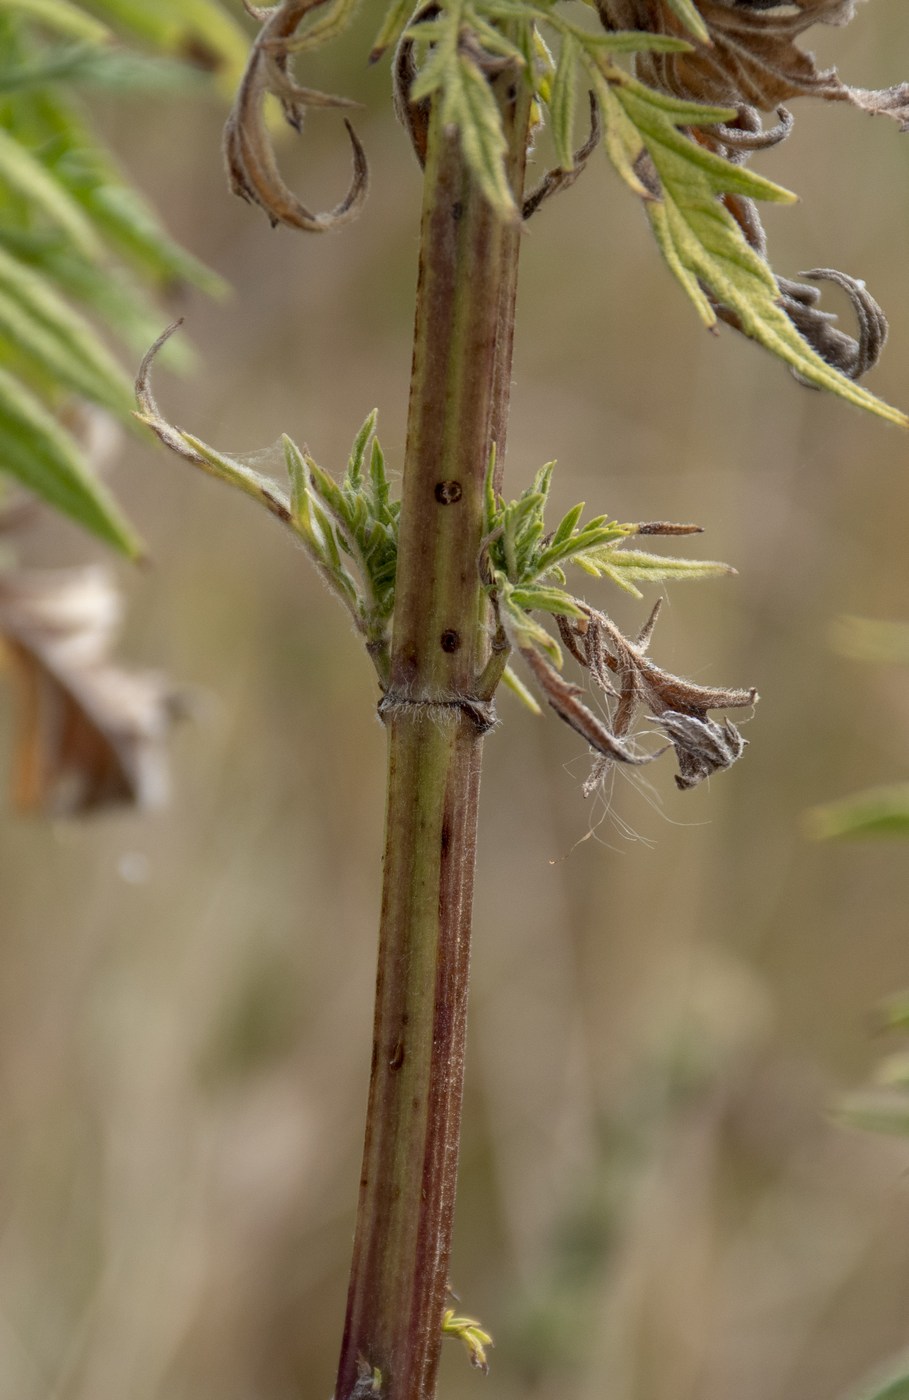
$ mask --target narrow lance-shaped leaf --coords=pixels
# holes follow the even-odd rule
[[[24,353],[52,378],[122,415],[129,414],[132,399],[132,388],[129,378],[102,344],[91,325],[67,304],[41,276],[8,254],[0,246],[0,335],[5,334],[11,345]]]
[[[651,90],[622,73],[611,80],[612,94],[639,136],[639,154],[650,158],[655,177],[646,191],[645,208],[666,261],[700,311],[707,326],[716,324],[716,313],[702,290],[702,283],[736,318],[742,330],[792,367],[805,380],[900,426],[909,425],[906,415],[884,403],[822,359],[802,337],[780,303],[780,290],[766,262],[745,240],[740,228],[717,196],[734,191],[748,198],[791,201],[792,195],[688,140],[679,127],[709,121],[704,110]]]
[[[909,835],[909,782],[874,788],[811,810],[805,817],[808,833],[819,839],[843,837],[904,837]]]
[[[1,0],[0,11],[16,12],[62,34],[94,43],[105,43],[113,39],[113,33],[109,26],[88,14],[83,7],[66,0]]]
[[[96,478],[73,440],[33,395],[5,370],[0,369],[0,464],[4,470],[45,501],[126,554],[137,557],[143,552],[140,542],[105,488]]]
[[[27,201],[34,210],[44,216],[52,226],[56,226],[87,258],[101,257],[101,243],[90,221],[69,192],[38,158],[29,151],[10,133],[0,129],[0,186],[5,186]]]

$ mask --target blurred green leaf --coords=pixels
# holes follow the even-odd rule
[[[95,61],[102,52],[90,44],[82,44],[55,48],[44,58],[31,64],[7,64],[0,67],[0,96],[30,88],[39,87],[55,82],[83,77],[90,71]]]
[[[808,382],[900,426],[907,426],[908,418],[833,368],[812,349],[782,308],[778,286],[768,263],[746,242],[738,225],[717,197],[732,192],[763,201],[792,202],[794,195],[693,143],[679,128],[718,120],[715,115],[698,115],[698,106],[664,97],[625,75],[609,89],[637,134],[638,148],[625,150],[630,164],[635,167],[643,146],[652,161],[660,188],[646,192],[645,209],[666,262],[689,295],[707,327],[714,327],[718,316],[703,290],[705,285],[719,302],[735,314],[743,332],[780,358]],[[607,85],[601,76],[599,92]]]
[[[0,368],[0,457],[4,470],[45,501],[126,554],[137,558],[142,552],[141,544],[107,491],[94,475],[74,441],[34,396],[10,374]]]
[[[881,1088],[862,1090],[841,1097],[833,1107],[833,1117],[844,1125],[862,1130],[901,1136],[909,1135],[909,1094],[893,1089],[889,1090]]]
[[[839,655],[859,662],[909,664],[909,624],[899,621],[881,621],[852,616],[842,616],[833,623],[830,634],[831,647]]]
[[[77,301],[137,349],[153,340],[163,318],[123,261],[132,262],[145,284],[192,283],[211,293],[224,291],[223,282],[171,239],[146,203],[100,146],[69,94],[76,82],[134,92],[144,88],[168,91],[202,82],[201,68],[240,71],[248,40],[215,0],[164,0],[136,7],[127,0],[79,5],[70,0],[0,0],[0,194],[5,195],[0,244],[0,361],[3,377],[0,410],[0,468],[75,520],[127,553],[138,554],[139,544],[106,491],[94,478],[79,446],[53,415],[74,393],[131,422],[132,380],[105,346],[96,326],[72,303]],[[156,45],[157,55],[136,54],[110,42],[112,38],[141,36]]]
[[[73,253],[64,242],[54,237],[27,234],[0,228],[0,252],[5,248],[21,265],[39,272],[69,297],[82,303],[101,318],[132,352],[142,354],[160,333],[162,314],[147,292],[120,267],[99,267]],[[187,340],[173,337],[161,351],[161,360],[171,368],[186,371],[194,362],[194,354]]]
[[[61,33],[93,43],[105,43],[114,37],[108,25],[86,13],[85,8],[68,0],[0,0],[0,13],[13,12],[37,22]]]
[[[90,258],[98,258],[102,255],[100,241],[83,209],[40,160],[9,132],[0,129],[0,186],[5,186],[26,200],[31,208],[61,230],[84,255]]]
[[[909,1400],[909,1373],[884,1384],[883,1388],[876,1389],[872,1392],[866,1392],[861,1395],[860,1400]]]
[[[105,348],[88,322],[68,305],[42,277],[0,248],[0,334],[6,338],[11,348],[25,354],[49,378],[124,416],[130,413],[133,401],[132,381]]]
[[[804,818],[808,834],[816,839],[826,839],[842,837],[904,837],[909,835],[909,783],[901,783],[867,790],[854,795],[810,810]]]
[[[223,96],[231,97],[245,67],[249,49],[249,38],[245,31],[217,0],[111,0],[86,0],[86,8],[131,39],[147,43],[158,52],[190,63],[213,76]]]
[[[412,0],[394,0],[388,8],[381,28],[374,42],[370,57],[371,62],[377,61],[389,47],[396,45],[416,8]]]

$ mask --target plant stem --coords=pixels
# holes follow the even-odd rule
[[[457,140],[432,112],[427,150],[413,365],[401,516],[391,677],[382,706],[390,743],[385,856],[372,1068],[358,1218],[336,1400],[369,1395],[380,1371],[382,1400],[433,1400],[446,1295],[460,1132],[472,899],[482,735],[489,723],[490,706],[471,702],[488,649],[487,610],[477,567],[484,526],[484,479],[492,444],[505,441],[520,227],[504,224],[487,203],[466,168]],[[493,83],[510,138],[509,173],[519,202],[522,192],[529,102],[507,73]]]

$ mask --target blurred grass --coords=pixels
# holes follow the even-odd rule
[[[881,1057],[866,1011],[907,979],[905,863],[896,848],[818,847],[802,839],[805,807],[906,772],[909,726],[902,679],[842,661],[827,648],[829,619],[841,613],[906,618],[907,444],[900,435],[795,384],[778,365],[729,333],[705,336],[650,245],[640,213],[603,161],[531,223],[525,241],[508,474],[515,491],[546,458],[559,456],[554,508],[585,499],[621,518],[696,518],[740,577],[673,588],[653,648],[663,665],[705,681],[757,686],[762,694],[744,761],[705,790],[677,794],[668,769],[655,775],[656,799],[619,777],[609,805],[582,801],[583,748],[568,731],[501,698],[502,728],[487,742],[463,1169],[452,1285],[498,1340],[485,1383],[454,1343],[445,1352],[442,1395],[519,1400],[838,1400],[878,1360],[905,1346],[909,1255],[905,1145],[832,1126],[825,1106]],[[286,1400],[330,1395],[353,1223],[369,1050],[385,750],[368,666],[337,609],[274,523],[159,450],[132,447],[115,487],[155,554],[154,573],[134,579],[130,653],[197,687],[199,718],[176,738],[177,798],[169,814],[56,828],[3,817],[0,1020],[0,1400]],[[344,73],[342,56],[324,85],[360,94],[374,188],[363,220],[332,238],[304,240],[268,225],[224,191],[218,106],[99,101],[105,128],[179,237],[237,286],[231,304],[183,306],[205,366],[190,384],[159,375],[160,400],[175,420],[227,450],[250,451],[289,431],[326,466],[342,464],[354,429],[374,403],[391,466],[403,451],[419,194],[419,175],[386,104],[387,69]],[[866,280],[892,316],[893,339],[872,387],[895,403],[909,402],[909,287],[903,269],[909,149],[890,125],[799,103],[794,137],[759,168],[801,192],[802,204],[767,217],[778,271],[831,263]],[[851,28],[811,35],[821,55],[864,86],[903,78],[909,54],[898,6],[864,7]],[[313,114],[303,149],[285,148],[284,168],[315,197],[333,203],[348,176],[344,138],[333,115]],[[59,524],[34,539],[34,558],[75,558],[83,542]],[[601,602],[632,627],[648,610],[602,592]]]

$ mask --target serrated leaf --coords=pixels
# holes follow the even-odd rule
[[[0,248],[0,334],[4,334],[12,348],[25,354],[49,377],[124,416],[129,414],[134,396],[131,381],[100,341],[90,324],[67,304],[42,277]]]
[[[441,121],[458,128],[465,159],[486,198],[504,221],[518,220],[519,212],[506,174],[504,161],[507,153],[507,141],[502,128],[501,113],[486,78],[466,56],[459,53],[457,63],[458,79],[446,86],[442,99]]]
[[[502,115],[486,77],[461,45],[462,28],[478,28],[477,16],[466,0],[448,5],[437,17],[417,24],[407,32],[411,38],[432,44],[429,55],[411,88],[410,98],[413,103],[437,94],[439,105],[439,118],[444,125],[457,128],[465,160],[484,195],[503,221],[516,222],[520,216],[507,176],[505,162],[508,146],[502,125]],[[511,47],[517,58],[521,58],[519,51]]]
[[[86,257],[100,258],[101,244],[89,220],[77,202],[46,167],[9,132],[0,129],[0,183],[27,201],[30,207],[45,217],[51,225],[59,228]]]
[[[827,839],[845,837],[909,837],[909,782],[870,789],[826,805],[817,807],[807,813],[805,820],[808,833],[816,839]]]
[[[0,368],[0,459],[4,470],[45,501],[126,554],[137,558],[142,552],[141,544],[105,487],[96,478],[73,440],[34,396],[6,371]]]
[[[698,146],[679,130],[679,125],[720,120],[706,109],[696,118],[697,106],[654,92],[622,74],[611,83],[613,97],[635,129],[659,179],[659,190],[646,190],[645,209],[666,262],[696,306],[706,326],[713,327],[718,319],[703,287],[736,317],[743,332],[790,365],[802,379],[900,426],[909,426],[906,415],[886,404],[825,362],[800,334],[780,304],[780,292],[769,266],[746,242],[741,229],[717,197],[728,191],[759,199],[791,200],[791,194]],[[618,154],[620,173],[637,177],[625,139]],[[600,72],[598,92],[607,86]]]

